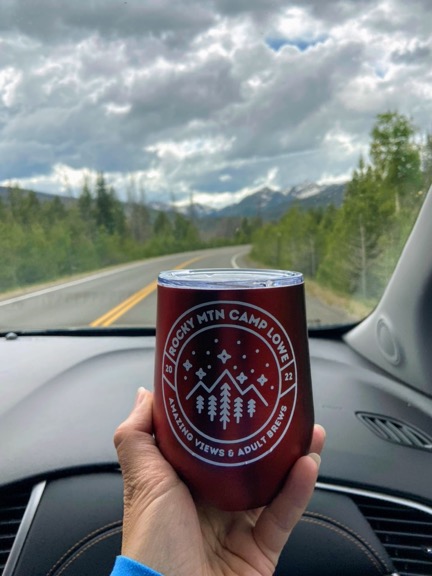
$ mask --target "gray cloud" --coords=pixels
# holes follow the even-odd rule
[[[394,51],[391,55],[392,61],[398,64],[411,64],[418,65],[427,63],[429,65],[431,61],[432,47],[427,45],[416,45],[407,49],[399,50]]]
[[[293,153],[314,149],[320,145],[327,132],[332,126],[336,117],[340,123],[342,109],[335,110],[335,96],[351,77],[357,74],[361,63],[361,46],[353,44],[344,46],[337,50],[312,50],[310,54],[298,55],[296,49],[285,49],[277,66],[273,77],[253,99],[241,110],[236,118],[228,117],[227,126],[235,123],[239,136],[237,144],[237,153],[244,157],[254,153],[263,154]]]
[[[176,44],[182,39],[187,41],[198,32],[213,24],[216,15],[207,3],[196,0],[184,0],[174,3],[169,0],[159,0],[155,2],[143,2],[132,0],[121,2],[117,0],[94,0],[90,2],[79,0],[75,2],[53,2],[53,0],[38,0],[38,2],[29,2],[25,0],[5,0],[0,7],[0,30],[17,32],[46,43],[61,43],[66,38],[78,39],[94,33],[107,38],[122,38],[135,37],[139,38],[148,34],[162,38],[164,42]]]
[[[104,0],[68,2],[5,0],[0,7],[0,181],[14,179],[29,184],[33,181],[55,190],[60,188],[59,172],[70,170],[71,177],[78,177],[81,169],[102,170],[114,181],[136,171],[148,191],[148,197],[214,193],[254,187],[265,180],[282,187],[301,181],[346,175],[356,165],[360,152],[366,149],[375,115],[390,108],[412,116],[417,125],[429,128],[432,106],[432,80],[429,69],[432,19],[426,0],[376,2],[371,0],[307,0],[287,3],[281,0],[192,0],[147,2]],[[271,39],[277,40],[278,49],[272,49]]]

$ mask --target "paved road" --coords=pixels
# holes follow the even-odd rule
[[[229,247],[160,257],[119,267],[52,285],[47,285],[26,293],[0,296],[0,331],[38,330],[43,329],[94,327],[154,326],[156,319],[156,278],[161,270],[176,268],[243,267],[248,264],[244,257],[247,252],[247,247]],[[314,299],[307,299],[308,316],[314,322],[320,317],[323,323],[339,323],[347,320],[339,312]]]
[[[155,258],[97,273],[51,286],[40,287],[31,292],[0,299],[0,330],[24,330],[98,326],[154,326],[156,317],[156,303],[155,282],[160,271],[174,268],[229,267],[236,266],[242,254],[248,250],[244,247],[229,248],[185,253]]]

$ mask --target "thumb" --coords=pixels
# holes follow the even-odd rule
[[[117,448],[117,442],[122,439],[123,435],[135,431],[143,432],[148,434],[152,434],[152,408],[153,394],[143,387],[138,388],[133,409],[127,418],[117,429],[114,438],[114,442]]]
[[[152,421],[152,412],[153,394],[141,386],[137,392],[134,406],[128,417],[117,428],[114,435],[114,444],[116,448],[121,465],[122,463],[122,457],[125,451],[129,454],[134,451],[134,447],[140,445],[144,442],[154,445],[154,440],[152,434],[153,430]]]

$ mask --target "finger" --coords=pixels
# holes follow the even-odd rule
[[[122,442],[134,432],[139,432],[151,435],[152,433],[152,410],[153,394],[149,391],[142,387],[140,387],[137,392],[134,406],[131,412],[125,421],[120,424],[116,430],[114,436],[114,443],[117,450]]]
[[[326,432],[324,428],[320,425],[316,424],[313,430],[313,434],[309,452],[319,454],[322,452],[325,441],[326,436]]]
[[[300,458],[293,467],[281,491],[269,506],[264,509],[253,530],[255,541],[265,555],[276,565],[280,554],[292,530],[303,514],[312,495],[317,478],[320,459],[319,454],[312,454]]]

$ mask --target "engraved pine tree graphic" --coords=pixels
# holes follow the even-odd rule
[[[237,427],[246,418],[253,419],[257,411],[258,403],[268,407],[268,402],[254,383],[244,384],[249,379],[243,372],[233,374],[228,367],[216,379],[207,383],[207,375],[204,370],[197,371],[198,381],[186,396],[186,400],[192,400],[196,413],[212,422],[218,423],[222,431],[234,431],[233,426]],[[261,385],[262,377],[253,380]]]
[[[202,395],[199,395],[196,399],[196,408],[199,414],[201,414],[204,408],[204,399]]]
[[[208,398],[208,414],[211,421],[215,421],[214,420],[217,415],[217,401],[216,396],[212,395]]]
[[[234,416],[237,423],[237,425],[240,421],[243,415],[243,399],[239,396],[235,398],[234,403]]]
[[[222,385],[221,390],[220,415],[220,422],[222,422],[223,428],[225,430],[229,421],[230,423],[230,406],[231,402],[230,399],[231,393],[229,384],[226,382]]]
[[[249,416],[252,418],[256,410],[256,402],[254,399],[250,399],[247,404],[248,406],[247,411],[248,409]]]

